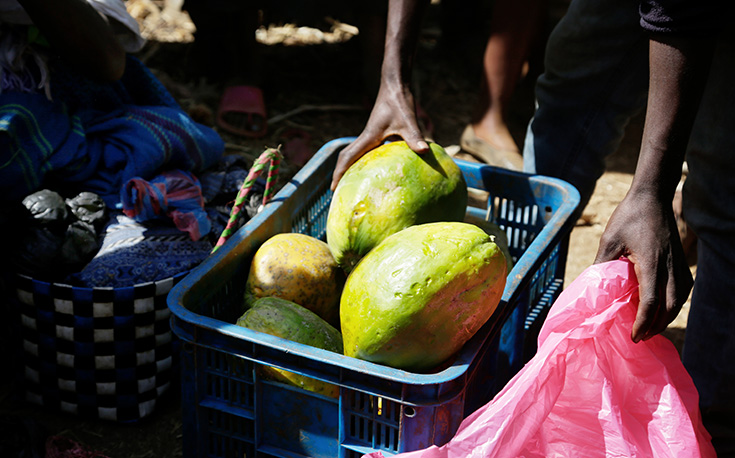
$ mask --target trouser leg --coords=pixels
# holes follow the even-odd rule
[[[577,187],[581,195],[580,212],[588,202],[597,180],[605,172],[605,158],[617,150],[629,120],[645,106],[648,82],[648,43],[646,35],[639,25],[638,2],[629,0],[573,0],[566,14],[552,32],[547,43],[544,72],[538,79],[536,89],[537,109],[528,127],[524,148],[524,169],[529,172],[561,178]]]
[[[735,34],[730,33],[721,39],[715,56],[708,83],[693,130],[687,155],[689,173],[683,190],[684,218],[698,236],[697,271],[683,350],[683,362],[693,379],[700,396],[700,405],[705,426],[713,437],[713,443],[720,457],[735,457],[735,296],[733,292],[735,276],[735,111],[731,102],[735,99]]]

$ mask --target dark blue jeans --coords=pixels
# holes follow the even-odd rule
[[[537,109],[528,127],[524,147],[524,170],[531,172],[561,178],[577,187],[581,195],[580,211],[588,202],[597,181],[605,171],[605,158],[617,150],[629,120],[645,107],[648,84],[648,37],[639,25],[638,0],[573,0],[566,14],[550,34],[545,53],[545,71],[538,79],[536,87]]]
[[[732,290],[735,285],[735,105],[735,34],[730,32],[720,41],[687,153],[689,171],[683,190],[684,218],[698,237],[698,252],[697,271],[683,350],[683,362],[693,378],[699,392],[703,418],[719,457],[735,457],[735,295]]]
[[[579,188],[583,208],[587,204],[598,179],[605,172],[605,159],[619,148],[626,126],[632,117],[645,107],[648,81],[648,38],[639,25],[638,2],[629,0],[572,0],[568,12],[551,34],[546,50],[545,73],[539,78],[536,89],[537,110],[528,127],[524,150],[525,171],[562,178]],[[683,353],[683,361],[698,390],[703,419],[720,457],[735,456],[735,253],[735,35],[729,32],[721,37],[706,90],[691,137],[687,158],[689,173],[684,186],[684,218],[698,237],[698,263]]]

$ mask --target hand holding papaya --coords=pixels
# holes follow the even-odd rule
[[[422,134],[417,118],[413,95],[407,87],[400,85],[392,85],[388,84],[381,86],[377,99],[365,128],[355,141],[341,151],[333,175],[331,189],[335,190],[339,181],[350,166],[367,152],[379,146],[386,140],[392,140],[398,137],[402,138],[414,152],[421,154],[429,152],[429,146]]]
[[[411,79],[414,56],[419,34],[421,19],[429,0],[391,0],[388,7],[389,11],[386,27],[385,49],[381,71],[381,82],[374,106],[365,128],[355,141],[340,153],[330,188],[334,191],[344,172],[358,159],[367,152],[377,147],[385,140],[395,140],[400,136],[414,152],[421,154],[429,151],[429,146],[422,134],[416,114],[416,108],[411,87]]]

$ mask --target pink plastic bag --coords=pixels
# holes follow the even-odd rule
[[[672,343],[661,335],[635,345],[629,338],[638,300],[638,286],[632,263],[624,259],[591,266],[564,290],[551,309],[538,337],[538,352],[491,402],[482,407],[463,421],[453,439],[445,445],[397,455],[402,458],[569,457],[716,457],[710,437],[703,427],[698,406],[698,394]],[[380,458],[382,454],[375,451],[364,458]]]

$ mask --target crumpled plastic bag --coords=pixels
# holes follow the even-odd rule
[[[79,221],[93,225],[96,230],[101,229],[107,220],[107,208],[105,202],[99,195],[87,191],[83,191],[70,199],[66,199],[66,204],[70,209],[73,214]]]
[[[631,341],[630,334],[638,302],[638,285],[632,263],[623,259],[591,266],[566,288],[551,308],[539,335],[537,353],[491,402],[480,408],[464,420],[453,438],[446,445],[395,455],[402,458],[583,457],[716,457],[710,436],[703,426],[698,405],[698,394],[672,343],[661,335],[636,344]],[[364,458],[382,458],[381,452],[373,452]]]
[[[61,228],[61,232],[65,228],[68,218],[68,209],[62,196],[56,192],[48,189],[42,189],[23,198],[22,202],[37,223],[51,227],[53,229]]]
[[[69,273],[80,269],[93,258],[100,246],[97,231],[99,224],[97,220],[105,215],[106,211],[104,201],[96,194],[89,192],[83,192],[70,199],[65,199],[58,193],[52,190],[44,189],[27,196],[21,201],[26,210],[12,222],[20,227],[17,238],[8,248],[10,261],[13,271],[46,281],[60,281]]]

